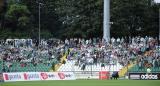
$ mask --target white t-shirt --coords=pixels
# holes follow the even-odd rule
[[[147,73],[151,73],[151,69],[149,68],[147,68]]]

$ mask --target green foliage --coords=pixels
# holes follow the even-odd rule
[[[59,16],[60,14],[60,19],[59,19],[63,24],[65,28],[64,30],[65,34],[65,36],[70,37],[81,37],[86,38],[100,36],[100,35],[102,32],[102,15],[103,9],[102,11],[103,4],[102,0],[76,0],[78,1],[72,0],[56,0],[56,2],[55,2],[57,6],[56,10],[56,14],[57,12]]]
[[[157,24],[157,22],[155,16],[151,16],[152,13],[156,14],[155,10],[154,12],[151,5],[150,3],[149,5],[150,0],[113,0],[111,4],[111,21],[115,22],[114,23],[112,26],[111,32],[113,33],[120,32],[118,35],[119,37],[122,33],[123,34],[127,36],[131,36],[142,35],[142,36],[149,35],[156,36],[157,34],[154,35],[149,33],[148,32],[148,31],[153,30],[153,28],[151,28],[151,26]],[[154,28],[154,31],[152,32],[154,33],[156,32],[158,28]],[[156,17],[158,17],[157,15]],[[157,12],[158,14],[158,11]]]
[[[70,38],[74,37],[85,38],[102,37],[103,31],[103,0],[37,0],[39,1],[43,3],[40,10],[41,12],[41,31],[42,29],[41,38],[59,37],[62,38]],[[158,34],[158,10],[160,6],[157,4],[150,3],[154,0],[111,0],[111,5],[110,9],[111,13],[111,22],[114,22],[111,26],[111,36],[117,37],[126,36],[134,36],[139,35],[143,36],[147,35],[152,36],[157,36]],[[38,38],[38,31],[39,11],[38,7],[39,5],[36,0],[9,0],[6,13],[0,13],[0,32],[2,33],[0,37],[2,38],[11,36],[16,37],[23,37]],[[5,27],[3,30],[2,28],[3,14],[5,14]],[[3,32],[6,32],[3,37]],[[7,33],[10,36],[6,36]]]
[[[19,18],[18,21],[18,23],[19,21],[18,26],[22,26],[23,27],[27,25],[28,22],[29,24],[29,18],[25,16],[23,16]]]
[[[30,12],[27,7],[27,6],[19,4],[13,4],[11,5],[10,5],[6,14],[6,18],[7,22],[6,26],[7,28],[11,28],[11,29],[13,32],[22,30],[27,29],[27,26],[29,22],[29,16]]]

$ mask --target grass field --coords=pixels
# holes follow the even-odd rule
[[[13,82],[1,83],[0,86],[160,86],[160,80],[77,80],[73,81],[33,81],[29,82],[31,81],[23,82]]]

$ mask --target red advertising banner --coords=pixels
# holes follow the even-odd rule
[[[99,74],[99,79],[102,80],[109,79],[109,72],[105,71],[100,71]]]

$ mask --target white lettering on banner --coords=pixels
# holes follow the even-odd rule
[[[43,80],[76,80],[74,73],[70,72],[19,72],[15,73],[3,73],[3,77],[5,82],[14,81],[28,81]]]
[[[145,74],[147,75],[141,75],[141,79],[158,79],[158,75],[149,75]]]

